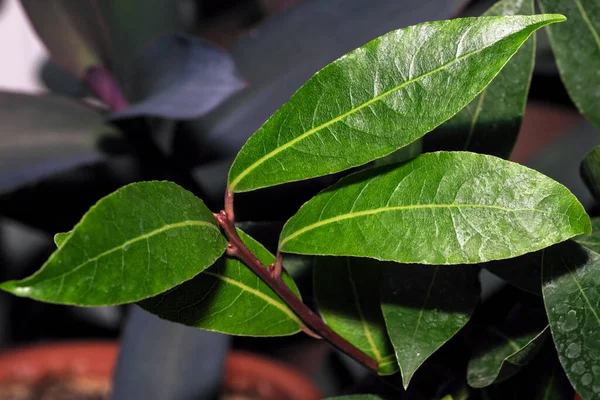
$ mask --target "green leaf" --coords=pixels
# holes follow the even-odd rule
[[[167,320],[203,329],[237,335],[256,336],[272,336],[289,335],[299,332],[301,325],[300,320],[269,286],[240,261],[228,256],[223,256],[217,263],[194,278],[165,293],[138,303],[142,308]],[[275,262],[275,257],[259,243],[245,233],[238,229],[241,239],[263,264],[269,265]],[[300,298],[299,292],[292,278],[285,271],[281,277],[289,288]]]
[[[519,332],[519,334],[508,334],[493,327],[488,327],[483,338],[479,338],[484,343],[468,364],[467,379],[470,386],[480,388],[504,381],[515,374],[535,356],[542,346],[546,338],[547,326],[542,331],[526,332]]]
[[[352,395],[336,397],[330,397],[323,400],[382,400],[381,398],[375,395],[367,394],[361,394],[357,395]]]
[[[540,249],[582,233],[590,233],[590,221],[581,204],[565,187],[545,176],[526,167],[490,156],[464,152],[439,152],[422,155],[402,165],[370,169],[344,178],[309,201],[284,226],[280,239],[280,250],[289,253],[366,257],[403,263],[446,264],[477,263],[497,259],[510,258]]]
[[[72,232],[73,231],[68,231],[70,232],[59,233],[55,234],[54,237],[54,241],[57,247],[60,248],[70,236]]]
[[[600,253],[600,217],[591,218],[592,229],[592,233],[589,235],[581,235],[574,238],[573,240],[579,244],[586,247],[591,250],[597,253]]]
[[[69,304],[85,306],[113,305],[134,302],[163,292],[193,277],[214,263],[225,250],[227,243],[211,211],[194,195],[173,183],[165,182],[143,182],[126,186],[99,201],[79,222],[68,237],[37,273],[20,281],[11,281],[3,283],[0,288],[16,295],[53,303]]]
[[[98,23],[99,11],[91,1],[84,1],[49,0],[41,2],[34,0],[22,0],[21,3],[38,35],[48,50],[52,58],[57,64],[77,77],[81,78],[90,67],[104,65],[106,61],[108,44],[105,39],[102,25]]]
[[[424,140],[420,139],[406,146],[401,148],[386,156],[378,159],[373,162],[374,166],[380,166],[403,162],[407,161],[423,153],[423,141]]]
[[[535,51],[535,32],[532,38],[526,41],[519,50],[484,90],[470,103],[452,118],[425,137],[425,150],[467,150],[472,152],[489,154],[508,159],[518,136],[522,120],[534,65]],[[534,14],[534,0],[504,0],[498,2],[482,16],[496,16],[529,15]]]
[[[479,300],[480,292],[478,276],[479,268],[472,266],[463,266],[451,268],[429,267],[418,265],[394,265],[389,263],[382,281],[381,306],[391,341],[394,347],[405,389],[407,387],[413,375],[425,360],[456,334],[468,321]]]
[[[388,33],[349,53],[322,69],[310,80],[248,140],[233,163],[229,175],[229,189],[234,192],[243,192],[288,182],[312,178],[344,170],[377,159],[413,142],[452,116],[473,99],[488,84],[523,43],[535,30],[550,23],[563,21],[564,17],[559,15],[537,15],[531,16],[468,18],[424,23]]]
[[[542,275],[543,279],[542,291],[553,340],[561,363],[571,383],[583,399],[597,399],[600,393],[600,255],[572,241],[568,241],[544,251]]]
[[[395,357],[394,350],[388,336],[380,305],[379,293],[380,283],[380,275],[385,264],[370,259],[342,257],[317,257],[314,271],[314,288],[321,316],[333,330],[364,352],[376,360],[379,365],[379,374],[384,375],[392,374],[398,371],[398,364]]]
[[[592,194],[596,199],[596,200],[600,200],[600,146],[597,146],[587,154],[581,164],[580,168],[582,177],[587,186]]]
[[[571,98],[583,114],[594,124],[600,128],[600,97],[598,93],[598,87],[600,87],[600,76],[598,72],[600,68],[600,3],[596,0],[539,0],[540,8],[545,12],[559,12],[567,16],[568,21],[560,26],[549,28],[548,34],[561,77]]]

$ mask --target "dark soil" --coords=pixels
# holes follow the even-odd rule
[[[62,378],[47,378],[34,385],[24,382],[8,382],[0,384],[0,400],[108,400],[110,393],[110,383],[99,379],[87,378],[66,379]]]

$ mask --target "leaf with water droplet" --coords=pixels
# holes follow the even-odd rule
[[[553,339],[562,365],[571,383],[584,399],[595,399],[599,395],[595,388],[600,389],[600,368],[594,373],[594,367],[600,366],[600,289],[600,254],[573,241],[569,241],[544,250],[542,266],[542,292]]]

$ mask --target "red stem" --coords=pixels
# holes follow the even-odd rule
[[[217,220],[223,229],[229,240],[228,254],[237,258],[245,264],[268,285],[271,289],[275,291],[283,301],[287,304],[309,329],[311,333],[316,334],[340,350],[368,368],[376,372],[378,371],[378,362],[363,352],[340,336],[325,324],[323,320],[303,303],[289,288],[282,280],[274,277],[268,267],[261,263],[251,251],[247,248],[238,235],[232,220],[228,215],[227,211],[222,211],[218,214],[215,214]],[[226,202],[229,195],[234,196],[228,191],[226,197]],[[230,203],[232,206],[232,199]]]
[[[95,66],[88,69],[84,77],[84,81],[91,90],[102,100],[108,105],[113,112],[117,112],[121,111],[129,105],[118,83],[109,70],[99,66]]]

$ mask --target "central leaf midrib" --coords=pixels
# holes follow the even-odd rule
[[[91,258],[73,268],[65,273],[41,280],[40,282],[47,281],[67,276],[75,272],[86,265],[102,258],[117,251],[122,250],[126,247],[139,241],[145,240],[151,237],[170,230],[190,226],[203,226],[210,227],[220,232],[218,227],[211,223],[204,221],[199,221],[189,220],[171,224],[168,224],[147,233],[128,240],[124,242],[120,245],[107,250]],[[69,238],[60,249],[63,249],[71,238]],[[32,276],[31,279],[34,280],[36,276]],[[59,250],[56,254],[60,254]]]
[[[233,193],[235,188],[245,177],[262,163],[307,137],[324,129],[342,120],[351,115],[399,90],[408,85],[441,71],[450,66],[464,59],[469,57],[497,44],[498,41],[488,46],[482,48],[462,55],[436,68],[418,76],[410,79],[376,96],[371,99],[320,125],[312,128],[286,143],[281,146],[274,149],[256,161],[241,172],[230,184],[229,188]],[[510,34],[500,40],[503,40],[512,35]]]
[[[291,319],[300,325],[301,325],[300,319],[296,316],[294,312],[289,309],[286,305],[277,301],[263,293],[255,289],[248,286],[243,283],[213,272],[204,271],[204,274],[208,275],[227,283],[239,287],[241,290],[246,291],[260,298],[271,305],[279,309],[287,315]]]
[[[498,206],[474,204],[419,204],[415,205],[409,205],[377,208],[377,209],[359,211],[340,215],[316,222],[298,230],[292,233],[280,241],[280,249],[288,241],[308,231],[328,224],[354,218],[386,212],[411,210],[418,209],[434,209],[438,208],[442,209],[447,208],[476,208],[489,209],[510,212],[532,211],[547,214],[556,214],[546,211],[537,209],[525,208],[509,208]]]

